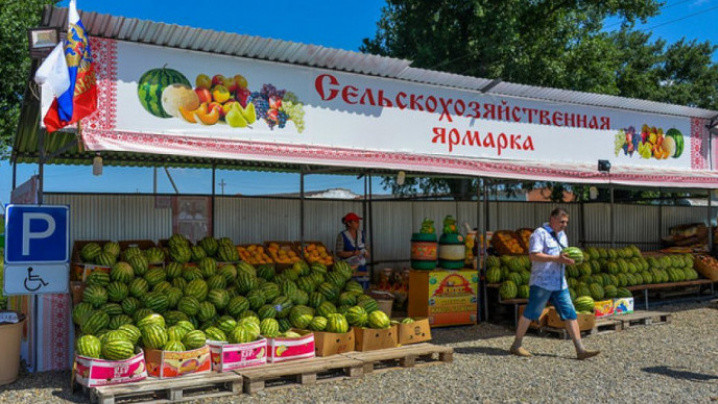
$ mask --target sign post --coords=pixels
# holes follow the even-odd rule
[[[5,210],[5,273],[3,286],[5,295],[58,294],[69,293],[69,221],[69,206],[35,205],[23,205],[9,204]]]

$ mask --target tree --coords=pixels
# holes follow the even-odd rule
[[[17,130],[18,120],[24,91],[29,79],[31,60],[29,56],[28,45],[27,29],[38,25],[41,18],[43,7],[48,4],[56,4],[59,0],[0,0],[0,61],[0,76],[2,80],[0,86],[0,158],[7,157],[11,140]]]
[[[661,4],[654,0],[503,0],[438,0],[430,2],[421,0],[388,0],[374,37],[364,39],[361,51],[412,60],[413,67],[418,67],[486,78],[498,78],[511,82],[607,94],[715,109],[718,105],[718,65],[710,60],[716,47],[709,43],[683,40],[667,46],[664,40],[651,41],[651,34],[632,30],[638,20],[643,22],[659,13]],[[436,179],[414,184],[430,191],[441,190],[462,200],[475,195],[475,183],[467,187],[469,180],[460,181]],[[603,23],[610,17],[618,17],[621,22],[617,31],[607,32]],[[522,183],[512,187],[545,186],[551,183]],[[409,187],[393,187],[389,177],[385,184],[400,193]]]

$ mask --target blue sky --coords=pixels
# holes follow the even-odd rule
[[[373,36],[384,0],[342,1],[321,0],[304,2],[277,0],[270,2],[204,2],[181,0],[128,0],[118,1],[96,0],[78,0],[78,9],[88,11],[244,34],[294,41],[350,50],[357,50],[363,38]],[[718,17],[718,0],[670,0],[664,5],[662,14],[640,25],[641,29],[653,31],[653,38],[664,38],[670,43],[683,38],[718,43],[718,30],[714,29]],[[47,166],[45,174],[45,191],[110,192],[152,192],[153,182],[152,169],[104,168],[103,176],[93,177],[89,166]],[[275,174],[219,171],[216,181],[225,180],[225,194],[257,194],[299,192],[299,176],[295,174]],[[211,175],[208,170],[170,169],[181,193],[209,193],[211,189]],[[307,177],[305,186],[308,191],[337,187],[349,188],[357,193],[363,193],[363,181],[354,177],[316,175]],[[12,172],[7,161],[0,161],[0,204],[9,202]],[[26,180],[37,171],[37,165],[19,165],[18,170],[18,184]],[[159,192],[174,192],[167,177],[161,169],[158,184]],[[618,29],[616,21],[610,20],[607,24],[608,29]],[[377,179],[373,192],[382,191]],[[718,62],[718,51],[712,58]],[[67,0],[59,4],[67,6]]]

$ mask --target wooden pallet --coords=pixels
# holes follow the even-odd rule
[[[248,394],[254,394],[262,390],[292,386],[297,384],[310,385],[315,383],[360,377],[363,375],[362,370],[363,362],[340,355],[336,355],[328,357],[319,357],[264,365],[234,371],[243,377],[244,392]]]
[[[614,319],[600,319],[596,321],[595,325],[592,329],[581,331],[582,338],[583,337],[594,335],[617,332],[623,330],[622,322]],[[565,328],[558,328],[547,326],[539,328],[538,332],[543,335],[550,334],[558,337],[562,339],[570,339],[570,335]]]
[[[101,386],[82,389],[88,391],[91,401],[101,404],[111,404],[124,401],[161,403],[166,402],[177,402],[202,399],[233,395],[238,395],[242,393],[242,377],[234,373],[217,373],[212,372],[199,375],[165,379],[151,378],[138,382],[109,386]]]
[[[449,347],[440,346],[428,343],[421,343],[419,344],[407,345],[400,347],[364,352],[352,352],[341,354],[347,357],[359,360],[363,363],[363,371],[365,374],[377,371],[382,371],[441,363],[449,363],[453,361],[453,348]]]
[[[632,313],[615,316],[614,319],[622,322],[623,329],[627,329],[632,327],[639,326],[659,324],[666,324],[671,323],[672,313],[649,311],[636,311]]]

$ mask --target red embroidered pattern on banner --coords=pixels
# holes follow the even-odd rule
[[[90,37],[90,43],[93,55],[98,91],[98,108],[94,113],[82,121],[83,132],[85,129],[100,130],[114,130],[116,121],[117,79],[117,40]]]
[[[107,132],[87,130],[85,134],[88,144],[93,144],[93,150],[124,150],[134,152],[149,152],[197,157],[199,149],[203,151],[203,157],[291,163],[304,163],[309,160],[317,164],[405,169],[441,173],[451,173],[481,176],[486,175],[509,178],[524,178],[528,177],[575,182],[603,182],[609,176],[596,172],[535,166],[517,162],[478,161],[437,157],[419,156],[401,153],[378,152],[299,145],[293,145],[213,139],[190,138],[181,136],[112,131]],[[682,184],[718,184],[718,178],[709,178],[693,175],[644,174],[638,173],[622,174],[616,173],[610,175],[610,179],[627,183],[645,183],[668,182]]]
[[[707,154],[702,146],[707,144],[707,137],[708,135],[706,126],[708,121],[698,118],[691,118],[691,151],[690,149],[691,157],[691,167],[694,169],[708,169],[708,163],[706,158]]]
[[[41,352],[43,366],[42,371],[53,370],[62,370],[67,369],[70,365],[70,314],[71,310],[70,303],[70,298],[68,294],[42,295],[42,318],[43,336],[42,341],[38,341],[38,344],[42,344]]]

